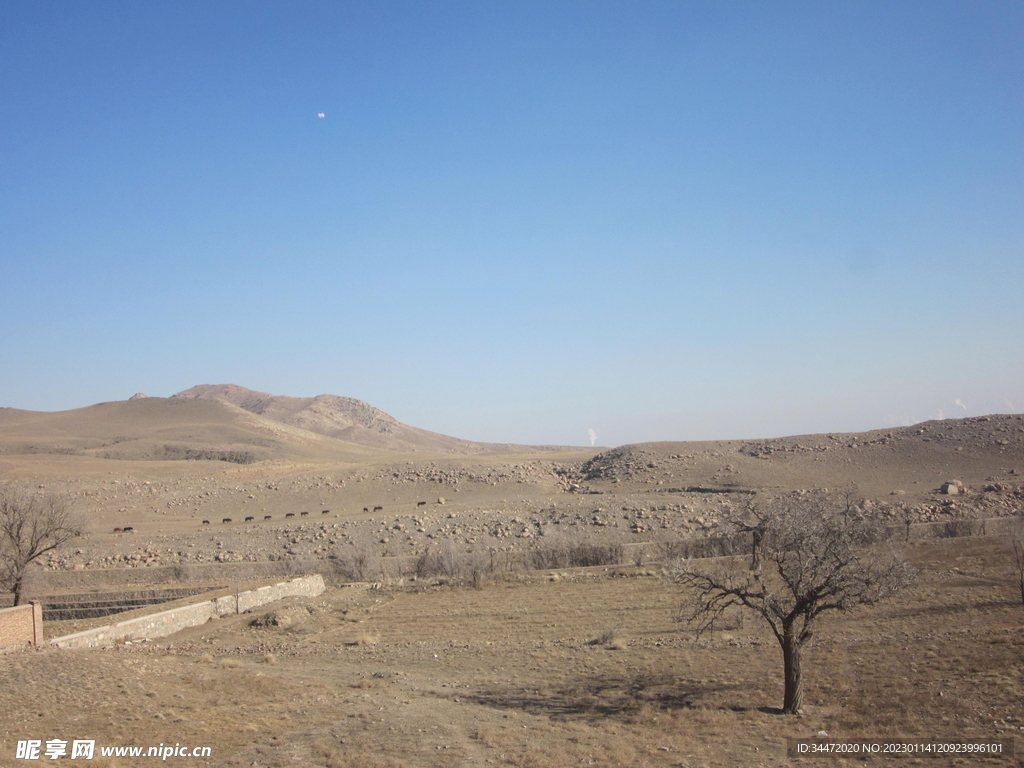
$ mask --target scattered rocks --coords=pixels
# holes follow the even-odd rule
[[[310,615],[309,609],[300,605],[292,605],[269,612],[250,621],[250,626],[263,627],[275,626],[283,629],[299,625],[309,619]]]

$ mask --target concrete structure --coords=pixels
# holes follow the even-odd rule
[[[42,605],[34,602],[24,605],[0,610],[0,651],[16,649],[28,645],[37,646],[43,643]]]
[[[82,648],[111,646],[119,641],[148,639],[166,636],[185,628],[202,624],[212,618],[244,612],[253,608],[291,596],[315,596],[324,592],[325,586],[321,574],[315,574],[284,582],[171,609],[98,628],[51,639],[50,644],[63,648]]]

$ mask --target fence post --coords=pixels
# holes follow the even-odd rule
[[[29,601],[32,608],[33,646],[37,647],[42,645],[44,640],[43,633],[42,604],[36,601]]]

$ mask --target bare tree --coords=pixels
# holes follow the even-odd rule
[[[785,687],[783,713],[794,714],[802,709],[803,685],[801,654],[812,638],[816,621],[824,612],[877,603],[911,584],[916,572],[889,543],[885,526],[865,514],[863,507],[848,496],[834,497],[820,491],[779,497],[762,504],[748,504],[742,527],[754,535],[756,543],[749,564],[731,561],[704,568],[690,560],[679,565],[674,575],[677,582],[692,590],[692,598],[679,615],[699,632],[713,629],[727,611],[735,607],[749,609],[768,622],[782,649]]]
[[[767,516],[762,510],[755,499],[751,498],[737,511],[727,518],[727,524],[741,534],[749,534],[751,539],[750,560],[749,568],[753,571],[759,570],[761,565],[761,555],[762,543],[767,525]]]
[[[29,565],[42,555],[81,535],[83,531],[83,524],[70,510],[65,498],[52,493],[33,493],[14,485],[9,484],[0,486],[0,587],[14,593],[14,605],[22,605],[24,582]]]
[[[1012,522],[1010,541],[1012,555],[1014,566],[1014,580],[1019,588],[1022,604],[1024,604],[1024,518],[1018,518]]]

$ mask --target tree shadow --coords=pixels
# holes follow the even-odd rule
[[[920,607],[916,606],[892,608],[887,611],[887,619],[900,619],[920,617],[952,616],[970,611],[987,610],[985,609],[998,610],[1015,607],[1021,601],[1010,599],[1006,600],[990,600],[971,603],[963,603],[940,605],[935,605]]]
[[[633,676],[597,676],[581,679],[569,686],[554,686],[543,689],[488,689],[469,696],[470,700],[483,705],[499,709],[519,710],[533,714],[545,714],[555,719],[628,718],[646,708],[666,710],[699,708],[703,700],[712,694],[746,689],[742,684],[707,684],[666,674],[640,674]]]

